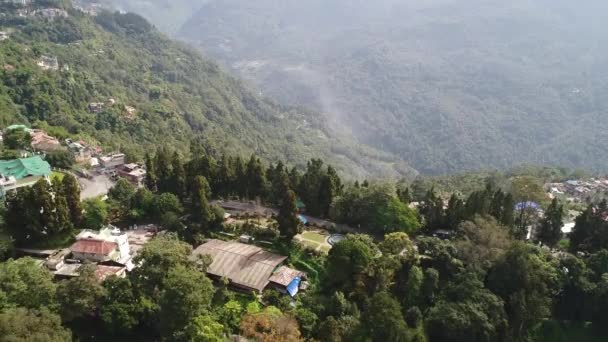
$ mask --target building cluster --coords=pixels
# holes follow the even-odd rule
[[[608,178],[592,178],[588,180],[569,180],[559,183],[549,183],[545,185],[545,187],[551,198],[558,197],[565,197],[570,202],[574,202],[576,203],[583,202],[597,194],[604,193],[608,193]]]
[[[124,232],[117,228],[110,225],[98,231],[84,230],[76,236],[76,241],[68,248],[45,251],[26,249],[19,249],[20,254],[31,256],[39,259],[43,265],[59,279],[78,277],[80,268],[85,264],[94,265],[96,278],[101,281],[112,275],[123,277],[137,266],[132,262],[144,245],[154,237],[157,231],[157,226],[146,226]]]

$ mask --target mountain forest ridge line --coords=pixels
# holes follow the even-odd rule
[[[335,166],[341,174],[362,178],[375,176],[410,177],[417,173],[405,163],[390,155],[361,145],[329,130],[322,116],[312,111],[279,105],[258,96],[248,89],[237,79],[224,73],[218,66],[182,44],[167,39],[142,18],[133,14],[100,13],[94,18],[65,5],[65,18],[60,10],[59,17],[45,18],[31,10],[20,17],[12,8],[0,19],[0,28],[9,32],[9,38],[1,42],[0,61],[5,68],[1,71],[0,98],[3,107],[0,122],[4,127],[18,122],[47,126],[62,139],[68,137],[90,140],[108,150],[124,150],[131,160],[142,160],[144,152],[151,146],[166,144],[187,153],[190,141],[196,138],[205,141],[210,152],[248,155],[256,153],[269,162],[283,160],[302,169],[308,160],[320,157]],[[98,113],[91,111],[88,105],[106,101],[111,98],[116,101],[116,105],[108,106]],[[44,70],[38,65],[44,57],[57,62],[57,67]]]

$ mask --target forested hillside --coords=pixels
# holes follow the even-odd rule
[[[218,152],[247,155],[254,153],[270,161],[286,158],[292,165],[304,167],[309,158],[321,157],[335,165],[342,173],[360,176],[375,174],[392,175],[408,175],[415,171],[389,155],[358,146],[330,131],[323,117],[314,112],[276,105],[259,97],[212,62],[204,59],[196,52],[165,37],[139,15],[104,12],[92,18],[61,2],[45,1],[41,7],[64,6],[66,12],[49,19],[34,13],[36,7],[18,8],[4,3],[0,20],[0,30],[7,31],[10,37],[0,43],[0,126],[21,123],[41,125],[56,135],[78,137],[95,141],[108,150],[123,150],[133,159],[141,159],[144,151],[153,145],[163,144],[185,151],[193,138],[202,139],[211,153]],[[103,109],[92,111],[88,108],[91,103],[103,103]],[[58,65],[53,65],[56,56]]]
[[[490,167],[508,168],[521,163],[536,163],[606,171],[608,153],[601,143],[606,141],[606,65],[608,32],[603,25],[608,3],[596,0],[579,3],[563,0],[510,1],[486,0],[381,0],[377,1],[215,0],[204,6],[179,32],[179,37],[195,43],[208,55],[218,58],[240,75],[255,83],[264,94],[286,103],[311,105],[325,112],[337,128],[352,132],[360,141],[401,156],[424,173],[442,173]]]

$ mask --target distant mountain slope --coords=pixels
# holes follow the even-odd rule
[[[222,61],[238,74],[255,83],[264,94],[286,103],[313,106],[328,114],[334,127],[350,132],[362,142],[405,158],[420,171],[433,174],[491,167],[508,168],[521,163],[541,163],[608,171],[608,123],[607,119],[608,97],[608,30],[605,26],[606,1],[530,0],[386,0],[370,1],[348,0],[214,0],[201,8],[179,32],[178,36],[199,46],[205,53]]]
[[[155,24],[161,31],[172,34],[179,30],[183,24],[205,4],[210,0],[77,0],[78,2],[87,3],[99,3],[111,8],[116,8],[117,10],[136,13],[146,18]]]
[[[1,127],[18,122],[33,123],[37,121],[65,129],[67,134],[95,139],[107,149],[121,149],[136,157],[141,157],[147,149],[162,144],[185,150],[193,137],[203,138],[211,150],[247,155],[254,152],[270,161],[282,159],[303,167],[309,158],[321,158],[334,165],[345,174],[360,177],[375,175],[410,175],[416,172],[390,155],[357,145],[329,130],[323,117],[313,112],[276,105],[259,97],[242,85],[240,81],[224,73],[216,64],[204,59],[196,52],[166,38],[142,18],[134,14],[102,13],[95,18],[83,14],[65,4],[68,18],[45,19],[32,13],[35,8],[29,8],[25,18],[9,5],[1,4],[0,29],[10,32],[10,38],[0,42],[0,121]],[[57,58],[59,70],[44,70],[36,64],[44,57]],[[104,109],[96,114],[88,109],[89,103],[105,102]],[[109,102],[110,98],[116,102],[112,106]]]

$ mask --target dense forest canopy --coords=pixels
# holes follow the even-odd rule
[[[608,32],[603,25],[608,3],[598,0],[581,3],[563,0],[505,1],[491,0],[377,1],[215,0],[203,6],[176,35],[197,45],[208,55],[216,58],[253,83],[266,95],[286,103],[312,106],[325,112],[334,128],[351,133],[360,141],[401,156],[423,173],[444,173],[490,167],[508,168],[521,163],[547,164],[607,171],[607,154],[601,143],[605,141],[606,65]]]
[[[10,32],[10,38],[0,42],[0,123],[3,127],[17,123],[62,128],[61,137],[85,138],[109,150],[123,150],[133,160],[142,160],[144,151],[150,146],[162,144],[186,150],[191,138],[198,137],[206,141],[207,150],[248,155],[254,152],[269,161],[283,158],[303,169],[308,158],[319,157],[332,162],[341,173],[355,176],[378,175],[407,176],[416,172],[408,166],[389,154],[359,145],[329,129],[323,116],[313,111],[277,105],[260,97],[214,63],[201,57],[197,52],[167,38],[141,17],[133,13],[103,12],[93,18],[67,5],[67,17],[48,19],[33,14],[34,6],[26,17],[18,16],[16,7],[3,3],[0,29]],[[46,57],[57,58],[57,70],[44,70],[36,64]],[[90,103],[102,103],[104,109],[94,113],[88,109]]]

